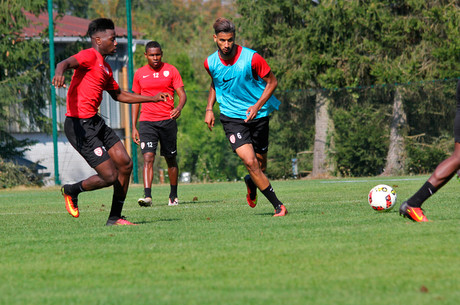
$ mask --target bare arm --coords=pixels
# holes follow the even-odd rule
[[[215,117],[212,109],[215,103],[216,99],[216,93],[213,81],[210,86],[207,105],[206,109],[205,118],[205,122],[210,130],[212,131],[212,129],[214,126],[215,121]]]
[[[175,90],[179,98],[179,102],[178,106],[171,111],[170,115],[172,119],[176,119],[180,117],[181,111],[186,103],[187,98],[184,87],[183,85],[182,87],[180,87]]]
[[[64,74],[66,70],[71,69],[75,69],[80,65],[75,57],[72,56],[58,63],[55,70],[55,75],[53,76],[52,83],[55,87],[59,88],[62,87],[66,87],[65,82],[65,78]]]
[[[133,104],[132,107],[132,137],[134,142],[139,145],[140,143],[139,137],[139,133],[137,129],[137,124],[139,113],[140,104]]]
[[[154,102],[165,101],[172,98],[170,94],[168,93],[159,93],[154,96],[145,96],[132,93],[119,89],[117,90],[109,90],[108,92],[114,100],[125,103],[131,104],[149,102]]]
[[[253,106],[249,107],[246,113],[247,117],[245,121],[246,122],[255,118],[256,117],[258,112],[272,95],[276,88],[278,83],[276,78],[274,74],[271,71],[264,77],[263,78],[266,83],[266,86],[260,98],[259,99]]]

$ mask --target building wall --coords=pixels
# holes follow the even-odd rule
[[[83,180],[96,173],[70,144],[63,132],[59,132],[58,137],[58,158],[59,176],[61,184],[74,183]],[[33,162],[37,162],[48,169],[42,171],[51,175],[46,178],[45,185],[48,186],[55,185],[54,152],[54,148],[52,135],[48,135],[43,133],[17,133],[11,135],[20,140],[27,138],[28,139],[38,141],[35,145],[28,147],[30,149],[25,154],[25,158]],[[122,140],[122,130],[115,130]]]

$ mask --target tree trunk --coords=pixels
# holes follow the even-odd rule
[[[404,173],[405,150],[404,135],[407,127],[407,122],[406,115],[403,108],[402,98],[400,90],[397,88],[395,93],[393,107],[392,121],[390,127],[390,141],[386,164],[384,171],[381,175],[385,176],[400,175]]]
[[[312,178],[321,178],[328,177],[333,169],[333,163],[328,158],[328,150],[331,145],[328,141],[328,135],[333,129],[333,123],[329,116],[329,109],[330,101],[328,97],[320,92],[316,95],[315,116],[315,139],[313,153],[313,159]]]

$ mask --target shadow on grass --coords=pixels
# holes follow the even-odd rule
[[[169,222],[180,221],[183,219],[171,218],[167,218],[163,219],[147,220],[145,220],[134,222],[132,223],[139,224],[150,224],[160,222]]]

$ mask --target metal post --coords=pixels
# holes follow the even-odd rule
[[[54,34],[53,17],[52,0],[48,0],[49,29],[49,53],[50,75],[50,80],[52,120],[53,145],[54,151],[54,165],[55,185],[60,185],[61,184],[59,176],[59,170],[58,147],[57,119],[56,108],[56,94],[54,86],[51,83],[55,73],[55,65]]]
[[[132,92],[133,72],[133,55],[132,34],[132,30],[131,7],[131,0],[126,0],[126,9],[128,41],[128,87],[130,92]],[[133,183],[139,183],[138,172],[137,148],[135,143],[130,139],[132,149],[133,171]],[[131,133],[132,135],[132,107],[130,104],[129,111],[129,117]]]

